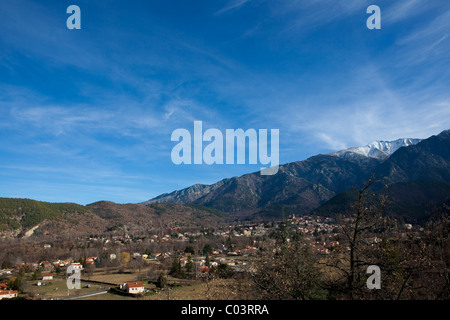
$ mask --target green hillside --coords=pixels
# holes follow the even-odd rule
[[[64,213],[72,213],[76,212],[81,213],[85,213],[89,210],[81,205],[73,203],[55,203],[43,202],[29,199],[11,198],[0,198],[0,230],[17,229],[21,227],[25,228],[29,228],[34,226],[46,219],[50,220],[65,219]]]

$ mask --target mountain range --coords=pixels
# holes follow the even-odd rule
[[[351,148],[332,153],[316,155],[305,160],[285,164],[281,166],[277,174],[270,176],[262,176],[257,172],[222,180],[212,185],[197,184],[187,188],[158,196],[142,203],[146,205],[157,203],[188,204],[196,204],[226,212],[239,219],[245,218],[250,219],[279,216],[283,206],[285,213],[307,214],[329,204],[336,197],[341,198],[341,194],[361,187],[370,179],[375,179],[374,192],[390,194],[393,208],[403,208],[400,215],[407,220],[422,221],[433,207],[449,201],[450,197],[449,187],[450,175],[450,129],[439,134],[423,140],[409,138],[392,141],[375,141],[363,147]],[[389,186],[390,190],[397,190],[403,197],[397,197],[390,191],[383,190],[385,186]],[[427,187],[440,192],[429,193]],[[319,212],[327,211],[325,206]],[[407,203],[417,203],[411,207]]]
[[[58,235],[95,234],[117,230],[141,234],[177,227],[191,228],[212,226],[238,220],[264,220],[282,217],[282,213],[299,215],[306,214],[334,215],[348,211],[357,194],[356,190],[362,187],[370,179],[374,180],[369,198],[375,204],[382,196],[388,199],[388,212],[410,222],[425,222],[431,212],[445,204],[450,208],[450,129],[427,139],[401,139],[393,141],[375,141],[363,147],[351,148],[328,154],[320,154],[304,160],[281,165],[277,174],[268,177],[257,172],[222,180],[211,185],[198,184],[136,204],[119,204],[107,201],[100,201],[84,206],[72,203],[50,203],[27,199],[0,198],[0,237],[25,237],[42,234]]]

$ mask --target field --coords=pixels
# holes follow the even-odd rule
[[[106,274],[103,269],[99,269],[89,276],[83,275],[80,289],[67,290],[66,278],[56,278],[50,281],[42,281],[42,285],[37,285],[38,280],[29,280],[25,281],[23,289],[25,295],[39,299],[66,299],[89,300],[134,300],[138,299],[145,300],[179,300],[232,299],[230,292],[224,294],[227,288],[226,282],[231,280],[220,279],[207,282],[201,280],[189,279],[180,279],[169,276],[167,278],[168,284],[175,285],[169,289],[157,290],[155,284],[146,280],[142,280],[144,276],[149,270],[143,269],[139,272],[133,272],[129,270],[124,270],[120,273],[111,270]],[[141,281],[148,292],[144,297],[133,297],[115,294],[110,292],[104,293],[112,286],[107,283],[118,284],[136,281]],[[103,284],[93,282],[105,282]]]
[[[166,289],[157,293],[152,293],[143,297],[137,298],[117,295],[112,293],[108,293],[92,296],[81,298],[78,300],[137,300],[135,299],[144,300],[208,300],[212,299],[221,300],[228,300],[233,298],[223,290],[224,282],[223,280],[215,280],[208,283],[191,282],[193,284],[183,285],[174,289],[170,289],[170,291]],[[145,285],[146,289],[152,285]]]
[[[83,287],[88,284],[82,283],[81,285],[81,289],[77,289],[69,290],[67,288],[66,279],[56,279],[47,282],[43,282],[43,285],[38,286],[36,281],[27,281],[24,286],[24,292],[39,299],[56,299],[65,298],[73,296],[95,292],[103,290],[107,290],[108,287],[104,285],[94,284],[90,284],[90,287]]]

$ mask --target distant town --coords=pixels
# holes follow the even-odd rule
[[[209,280],[218,278],[226,279],[239,274],[250,273],[264,263],[264,253],[270,248],[274,247],[285,231],[284,241],[291,242],[289,235],[301,235],[315,255],[326,257],[332,253],[351,250],[344,243],[340,225],[333,218],[306,216],[297,217],[293,215],[281,221],[247,224],[243,223],[215,228],[205,228],[195,231],[186,231],[179,227],[174,227],[157,233],[137,236],[122,230],[109,234],[60,239],[17,239],[5,241],[2,245],[10,260],[3,258],[0,273],[0,299],[20,298],[27,299],[170,299],[169,291],[173,296],[187,289],[198,288],[197,299],[205,298],[204,294]],[[402,238],[426,236],[430,232],[421,227],[414,228],[411,224],[404,224],[402,233],[397,236]],[[69,268],[80,271],[82,286],[77,289],[68,290],[67,283],[69,274],[65,271]],[[376,236],[364,239],[370,243],[378,243],[382,239]],[[190,291],[181,296],[191,300]]]

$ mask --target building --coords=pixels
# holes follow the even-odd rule
[[[53,280],[53,274],[51,273],[45,273],[47,274],[42,274],[42,280],[45,281]]]
[[[54,267],[49,261],[42,261],[40,264],[43,269],[47,271],[51,271],[55,268]]]
[[[31,264],[30,262],[30,267],[33,272],[35,270],[38,269],[39,266],[38,263],[34,262],[32,262]]]
[[[71,266],[73,271],[81,271],[83,268],[81,264],[79,263],[71,263],[71,265],[69,266]]]
[[[90,257],[85,259],[87,260],[85,261],[86,265],[94,264],[97,259],[97,257]]]
[[[185,267],[188,261],[188,259],[183,257],[184,258],[181,258],[179,259],[181,267]]]
[[[10,290],[0,290],[0,300],[4,299],[8,299],[12,298],[17,297],[18,291]]]
[[[144,286],[142,282],[127,282],[129,283],[124,283],[121,287],[122,290],[128,293],[133,294],[137,294],[145,292]]]
[[[198,270],[199,272],[206,273],[210,271],[210,268],[207,266],[205,265],[198,268]]]

